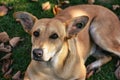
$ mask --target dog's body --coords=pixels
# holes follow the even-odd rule
[[[85,80],[86,76],[86,73],[85,62],[88,57],[93,54],[98,60],[88,66],[88,72],[89,72],[95,68],[98,68],[112,59],[111,56],[103,54],[101,50],[97,50],[97,49],[96,45],[105,50],[109,52],[111,52],[118,56],[120,56],[120,24],[119,20],[115,14],[109,10],[103,7],[95,5],[77,5],[79,6],[74,6],[67,8],[66,9],[62,11],[53,18],[49,19],[49,18],[42,19],[38,19],[30,14],[25,12],[18,12],[13,15],[22,23],[24,30],[32,35],[32,52],[31,54],[32,58],[31,62],[28,67],[25,75],[24,80]]]

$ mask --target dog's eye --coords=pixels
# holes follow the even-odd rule
[[[83,28],[84,24],[85,23],[78,23],[77,22],[76,27],[80,29]]]
[[[37,37],[41,34],[37,31],[36,31],[32,33],[34,34],[33,35],[36,37]]]
[[[52,34],[49,38],[53,39],[57,39],[58,38],[58,34],[54,33],[55,34]]]

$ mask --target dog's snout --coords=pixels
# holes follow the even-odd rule
[[[33,51],[33,55],[36,57],[42,57],[43,55],[43,50],[41,49],[34,49]]]

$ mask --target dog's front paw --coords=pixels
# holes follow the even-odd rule
[[[89,78],[90,77],[95,73],[99,72],[101,69],[100,67],[93,67],[91,64],[87,66],[87,73],[86,78]]]
[[[116,65],[117,68],[115,72],[115,77],[116,75],[117,80],[120,80],[120,61],[119,59]]]
[[[117,80],[120,80],[120,66],[116,69],[115,73],[115,77],[116,75]]]

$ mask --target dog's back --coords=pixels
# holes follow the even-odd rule
[[[82,16],[88,16],[89,18],[89,23],[88,21],[86,28],[87,26],[90,32],[91,36],[96,44],[98,45],[105,50],[115,53],[115,54],[120,56],[120,50],[116,48],[118,45],[119,48],[120,42],[120,33],[119,35],[120,29],[120,23],[118,18],[113,12],[106,8],[101,6],[95,5],[76,5],[78,6],[74,6],[67,8],[59,13],[55,18],[59,19],[64,22],[66,22],[71,19],[75,17]],[[81,35],[80,38],[81,38],[82,35],[83,35],[84,37],[83,41],[84,39],[85,41],[85,37],[84,35],[87,35],[85,34],[79,35]],[[83,31],[87,29],[85,28],[84,28]],[[86,38],[87,37],[89,36],[86,36]],[[115,46],[116,44],[116,47]]]

